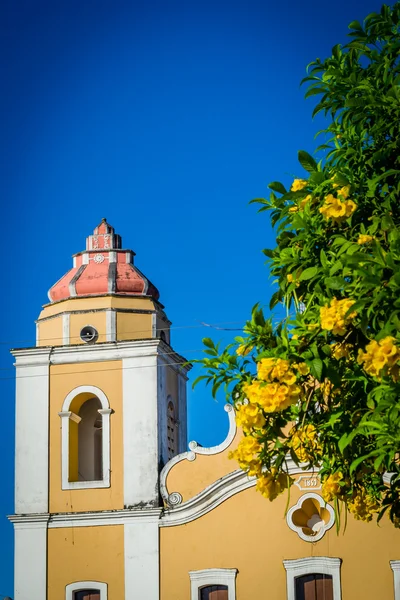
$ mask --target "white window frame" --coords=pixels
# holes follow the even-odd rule
[[[58,413],[61,418],[61,438],[62,476],[62,490],[78,489],[105,488],[110,487],[110,415],[112,411],[107,397],[102,390],[94,386],[78,386],[69,393],[63,402],[62,411]],[[78,395],[83,393],[89,393],[95,395],[101,403],[101,407],[98,411],[102,418],[102,467],[103,479],[95,481],[69,481],[69,428],[70,420],[79,423],[81,418],[69,410],[71,403]]]
[[[319,574],[331,575],[333,587],[333,600],[341,600],[341,587],[340,576],[341,558],[319,557],[308,557],[294,560],[284,560],[283,563],[286,570],[287,582],[287,600],[295,600],[295,579],[304,575]]]
[[[208,569],[196,571],[190,571],[189,574],[191,586],[191,600],[199,600],[201,588],[218,585],[225,585],[228,589],[228,600],[236,600],[236,581],[237,569],[214,568]]]
[[[69,584],[66,587],[66,591],[65,600],[74,600],[74,593],[79,591],[83,591],[89,589],[98,589],[100,592],[100,600],[107,600],[108,596],[107,588],[108,588],[107,584],[102,582],[94,581],[82,581]]]
[[[394,600],[400,600],[400,560],[391,560],[390,563],[391,568],[393,572],[394,582]]]

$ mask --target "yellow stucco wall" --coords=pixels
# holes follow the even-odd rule
[[[143,339],[152,337],[152,314],[128,313],[117,312],[117,339],[122,340]]]
[[[78,364],[54,365],[50,367],[50,493],[50,513],[120,509],[124,507],[123,494],[123,449],[122,442],[123,438],[122,391],[122,361],[110,361],[104,362]],[[75,387],[89,385],[98,387],[105,393],[114,412],[110,417],[111,469],[111,488],[75,490],[61,490],[61,419],[58,414],[61,410],[65,398]]]
[[[318,542],[313,544],[301,540],[296,533],[288,528],[284,516],[287,497],[283,495],[272,503],[262,497],[253,487],[234,496],[206,515],[188,524],[175,527],[164,527],[160,529],[161,575],[161,600],[186,600],[190,599],[189,571],[211,568],[237,568],[237,600],[284,600],[286,596],[286,574],[282,560],[318,556],[340,557],[343,561],[341,571],[343,600],[393,600],[393,574],[388,561],[400,558],[400,532],[387,522],[380,526],[359,522],[349,517],[346,533],[338,536],[333,528]],[[290,504],[293,505],[302,493],[294,487]]]
[[[43,321],[38,323],[37,332],[37,346],[58,346],[63,344],[63,331],[62,316]]]
[[[123,600],[124,596],[124,533],[123,524],[114,526],[82,527],[59,529],[49,529],[48,534],[48,600],[65,600],[65,588],[67,584],[79,581],[99,581],[108,583],[108,600]]]

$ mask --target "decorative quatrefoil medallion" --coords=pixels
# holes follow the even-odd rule
[[[332,507],[324,501],[322,497],[314,493],[309,493],[301,496],[297,503],[287,512],[287,522],[290,528],[298,534],[301,539],[310,542],[315,542],[319,540],[324,536],[325,532],[333,526],[335,519],[334,511]]]

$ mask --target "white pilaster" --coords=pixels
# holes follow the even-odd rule
[[[15,575],[14,600],[46,600],[47,596],[47,527],[48,515],[43,515],[35,522],[14,524],[15,536]]]
[[[139,598],[142,600],[159,600],[159,533],[158,520],[148,520],[144,518],[138,520],[134,523],[124,525],[124,540],[125,562],[124,566],[125,578],[125,600],[135,600]]]
[[[64,313],[62,317],[63,338],[63,345],[69,345],[70,343],[70,313]]]
[[[48,513],[48,471],[49,427],[49,349],[33,357],[17,359],[16,368],[16,433],[15,474],[15,513]]]
[[[396,600],[400,600],[400,561],[398,560],[391,560],[390,563],[391,569],[393,570],[394,582],[394,599]]]
[[[122,362],[123,380],[123,436],[124,458],[124,507],[131,507],[139,504],[154,505],[158,502],[158,446],[157,417],[157,354],[125,358]]]
[[[117,314],[115,310],[107,310],[106,313],[106,341],[116,341],[116,316]]]

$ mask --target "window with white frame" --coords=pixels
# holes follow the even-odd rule
[[[167,442],[168,460],[174,457],[177,453],[177,424],[174,404],[170,396],[168,396],[167,409]]]
[[[107,584],[102,582],[92,581],[81,581],[72,583],[66,586],[66,593],[65,600],[107,600]]]
[[[391,562],[390,560],[390,565],[393,572],[394,580],[394,600],[400,600],[400,560],[392,560]]]
[[[100,389],[93,386],[80,386],[71,391],[65,399],[60,413],[61,421],[62,485],[62,489],[76,489],[109,487],[110,483],[110,417],[111,411],[107,397]]]
[[[191,600],[236,600],[236,581],[237,569],[214,568],[197,571],[193,571],[189,572],[191,588]]]
[[[341,559],[337,558],[321,557],[308,557],[303,559],[287,560],[283,561],[287,577],[287,600],[341,600],[341,590],[340,575]]]

